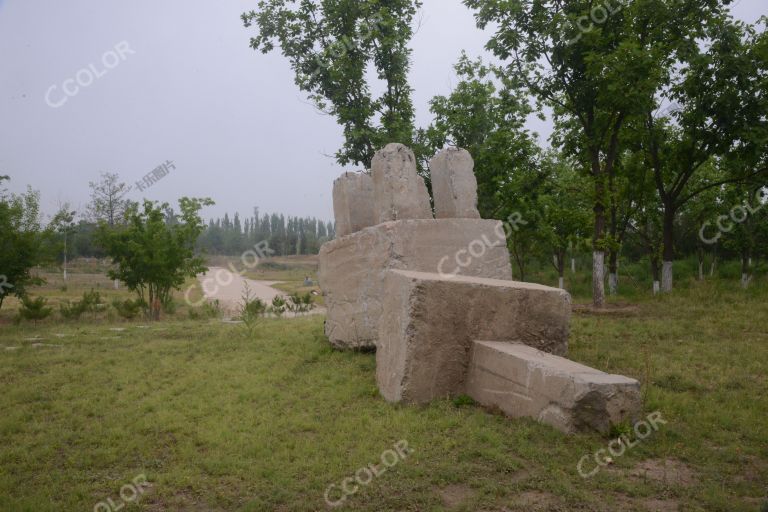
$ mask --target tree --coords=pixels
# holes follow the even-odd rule
[[[691,34],[679,45],[679,72],[669,71],[653,102],[647,104],[645,119],[647,133],[645,146],[653,172],[659,199],[663,209],[663,255],[662,290],[669,293],[673,287],[673,265],[676,247],[675,226],[679,212],[698,195],[723,184],[745,182],[760,174],[768,174],[768,168],[759,166],[759,161],[765,159],[768,136],[768,100],[765,93],[768,82],[765,77],[768,70],[768,35],[756,33],[755,27],[732,21],[727,15],[712,17],[701,33]],[[702,174],[708,162],[715,157],[725,158],[732,162],[728,175],[703,182],[694,178]],[[662,93],[678,106],[667,116],[654,116]]]
[[[763,184],[754,179],[752,182],[734,184],[725,188],[722,195],[724,208],[728,210],[726,220],[720,223],[726,230],[723,237],[723,243],[724,247],[736,253],[740,259],[741,265],[741,286],[746,289],[752,280],[752,273],[753,259],[760,244],[761,235],[764,231],[767,218],[765,206],[760,201],[764,193]],[[726,218],[725,214],[722,218]]]
[[[449,96],[435,96],[430,104],[435,120],[429,128],[419,133],[420,143],[426,154],[432,154],[446,145],[459,146],[469,151],[475,162],[475,173],[478,183],[478,207],[482,218],[520,219],[510,231],[507,240],[512,259],[517,267],[517,277],[525,279],[527,264],[539,238],[536,227],[540,212],[538,193],[548,174],[541,164],[542,156],[534,138],[525,128],[526,119],[532,110],[515,77],[507,75],[503,69],[485,64],[479,59],[473,61],[464,53],[454,68],[460,81]]]
[[[517,81],[507,76],[501,68],[485,65],[481,59],[472,60],[464,53],[454,67],[459,81],[449,96],[435,96],[429,104],[435,121],[427,130],[420,132],[419,137],[426,152],[431,155],[447,145],[457,146],[469,151],[475,162],[475,173],[478,183],[478,207],[483,218],[500,218],[505,208],[504,199],[519,195],[518,183],[514,183],[514,178],[538,167],[541,154],[534,138],[525,128],[526,119],[532,110]]]
[[[335,155],[340,164],[361,164],[369,168],[376,150],[391,142],[410,144],[413,139],[414,110],[411,98],[412,90],[408,83],[411,51],[408,44],[413,34],[412,20],[421,4],[420,0],[300,0],[261,0],[258,11],[243,12],[242,19],[245,27],[257,26],[258,34],[249,41],[252,48],[267,53],[279,46],[282,53],[291,63],[297,86],[307,93],[318,109],[335,117],[343,128],[345,144]],[[373,70],[377,79],[383,82],[382,94],[375,98],[372,90],[380,85],[369,83],[369,70]]]
[[[541,206],[541,217],[537,231],[540,237],[551,251],[554,257],[552,261],[559,275],[559,287],[564,289],[564,278],[568,248],[575,246],[582,237],[586,236],[590,221],[587,196],[583,193],[585,182],[585,177],[576,171],[571,163],[564,159],[559,155],[550,155],[545,164],[550,168],[544,192],[539,202]]]
[[[69,240],[69,236],[74,226],[74,220],[77,212],[73,210],[70,210],[70,206],[67,202],[59,206],[59,209],[51,221],[49,226],[53,232],[54,231],[63,234],[63,266],[64,264],[63,276],[65,282],[67,279],[67,269],[68,255],[71,245],[68,244]]]
[[[39,193],[29,189],[26,193],[21,195],[7,194],[5,190],[0,190],[0,309],[6,296],[13,295],[21,298],[26,296],[27,286],[41,282],[30,274],[30,270],[41,261],[41,246],[42,236],[39,215]],[[5,176],[0,176],[0,185],[9,178]]]
[[[487,46],[496,56],[509,62],[510,70],[526,82],[527,88],[537,99],[553,107],[556,125],[572,134],[575,155],[583,162],[592,181],[594,221],[593,238],[593,300],[596,307],[604,306],[604,266],[606,246],[606,214],[609,180],[616,172],[616,163],[621,151],[619,143],[627,118],[642,112],[657,84],[670,52],[669,39],[680,32],[696,31],[702,18],[719,8],[718,0],[653,0],[623,4],[608,11],[604,7],[599,21],[594,15],[596,6],[589,0],[555,0],[532,2],[517,0],[464,0],[465,4],[476,11],[477,26],[484,29],[490,24],[498,27]],[[573,27],[579,19],[588,19],[591,14],[596,23],[574,37]]]
[[[179,200],[180,214],[175,224],[167,224],[164,212],[169,205],[145,200],[141,211],[136,204],[130,206],[126,215],[127,225],[111,228],[105,221],[100,224],[99,240],[117,268],[108,272],[110,278],[122,280],[130,290],[137,292],[140,300],[149,310],[150,319],[159,320],[160,305],[171,305],[171,291],[180,289],[186,280],[206,271],[203,258],[195,255],[194,250],[197,239],[204,230],[204,224],[198,213],[205,206],[215,204],[209,199],[184,198]]]
[[[120,182],[119,174],[107,173],[102,173],[100,181],[94,182],[88,182],[91,189],[91,201],[87,207],[88,214],[92,222],[106,222],[110,227],[122,223],[131,201],[124,199],[130,189],[124,182]]]

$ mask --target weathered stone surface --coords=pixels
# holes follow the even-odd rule
[[[469,152],[463,149],[455,148],[450,148],[440,151],[430,162],[430,169],[436,218],[481,218],[477,207],[477,182],[474,173],[474,162]]]
[[[376,153],[372,161],[372,176],[374,184],[374,192],[375,214],[377,223],[408,219],[433,219],[427,188],[423,180],[417,173],[416,160],[413,151],[401,144],[390,144]]]
[[[604,433],[610,432],[611,425],[639,419],[641,408],[640,384],[636,380],[622,376],[609,374],[522,344],[478,341],[473,344],[470,367],[467,376],[466,393],[480,403],[489,406],[497,406],[507,415],[513,417],[531,417],[567,433],[592,430]]]
[[[566,354],[571,306],[570,297],[565,291],[534,284],[464,276],[448,278],[432,273],[392,270],[386,274],[377,348],[377,379],[380,391],[387,400],[396,402],[425,403],[434,399],[463,394],[473,340],[486,339],[525,343],[536,348],[562,355]]]
[[[319,277],[327,308],[326,334],[333,345],[340,348],[374,348],[378,335],[378,327],[385,295],[383,287],[386,272],[391,269],[402,269],[451,274],[455,273],[499,279],[511,279],[512,272],[502,224],[498,221],[477,219],[434,219],[390,222],[368,228],[349,236],[328,242],[321,247]],[[456,263],[457,255],[462,265]]]
[[[345,173],[334,182],[333,193],[333,202],[336,225],[336,233],[338,237],[342,237],[378,223],[374,217],[374,202],[373,179],[368,174],[360,173]]]

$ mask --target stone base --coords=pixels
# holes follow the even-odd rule
[[[383,289],[385,274],[391,269],[413,270],[427,272],[466,275],[511,280],[512,272],[502,224],[498,221],[477,219],[427,219],[395,221],[380,224],[324,244],[320,252],[320,284],[324,292],[327,309],[326,335],[336,348],[375,348],[384,295]]]
[[[463,394],[473,340],[486,339],[525,343],[539,349],[562,355],[566,355],[571,307],[569,295],[562,290],[529,283],[465,277],[446,278],[437,274],[394,270],[388,272],[382,296],[384,300],[377,351],[377,379],[380,391],[386,400],[397,402],[425,403],[435,399]]]
[[[483,405],[499,407],[509,417],[530,417],[568,433],[579,431],[596,431],[608,434],[612,425],[639,419],[641,408],[640,384],[636,380],[617,375],[611,375],[563,358],[542,352],[526,345],[495,342],[474,342],[465,393]]]

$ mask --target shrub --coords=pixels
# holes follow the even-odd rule
[[[254,318],[259,318],[265,314],[267,310],[267,306],[265,302],[258,298],[254,298],[244,303],[241,311],[241,315],[245,321],[245,317]]]
[[[71,304],[70,301],[66,301],[60,304],[60,313],[62,317],[67,320],[79,320],[82,315],[86,309],[84,303],[81,301],[77,301]]]
[[[81,300],[82,306],[85,311],[91,312],[95,319],[96,314],[102,306],[100,292],[99,292],[92,289],[88,292],[84,292]]]
[[[22,306],[19,311],[19,315],[21,319],[34,321],[36,325],[38,320],[42,320],[48,317],[52,312],[52,308],[47,307],[47,300],[43,297],[38,297],[34,300],[24,296],[22,299]]]
[[[209,318],[217,318],[221,317],[221,305],[220,300],[216,299],[212,301],[208,301],[204,303],[201,309],[203,315]]]
[[[273,298],[270,309],[270,312],[274,314],[279,318],[286,312],[287,307],[287,303],[285,299],[281,296],[277,296]]]
[[[139,299],[133,300],[129,299],[122,301],[116,299],[111,303],[114,308],[122,318],[129,320],[135,319],[144,308],[144,303]]]
[[[296,314],[309,312],[314,308],[314,304],[312,296],[310,293],[303,294],[295,293],[290,295],[288,299],[288,309]]]
[[[171,315],[175,314],[177,310],[177,304],[172,298],[168,298],[168,299],[162,302],[162,307],[166,314]]]
[[[249,336],[253,336],[256,328],[261,319],[267,311],[267,306],[265,302],[258,298],[252,297],[251,291],[247,282],[245,282],[242,298],[242,303],[240,313],[240,318],[244,325]]]

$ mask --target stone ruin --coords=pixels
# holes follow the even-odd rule
[[[477,207],[477,188],[473,160],[466,150],[451,148],[442,151],[430,161],[435,217],[424,181],[417,173],[415,155],[402,144],[390,144],[376,154],[369,174],[345,173],[334,183],[333,198],[338,238],[323,245],[320,252],[320,280],[327,308],[326,334],[333,346],[342,349],[376,349],[378,389],[387,401],[418,404],[467,394],[482,405],[498,408],[511,417],[531,417],[567,433],[586,430],[607,433],[613,425],[638,419],[641,410],[640,387],[636,380],[596,370],[563,358],[567,355],[571,301],[568,292],[540,285],[513,281],[504,225],[499,221],[481,219]]]

